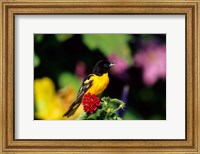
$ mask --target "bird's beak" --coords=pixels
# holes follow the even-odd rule
[[[116,63],[110,63],[109,67],[113,67],[111,66],[116,65]]]

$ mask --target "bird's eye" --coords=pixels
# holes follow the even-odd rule
[[[108,67],[108,64],[104,64],[104,67]]]

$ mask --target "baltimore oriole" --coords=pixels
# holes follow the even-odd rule
[[[94,94],[99,97],[107,87],[109,83],[109,78],[108,74],[109,70],[114,64],[115,63],[110,63],[110,62],[106,60],[102,60],[97,62],[93,70],[93,73],[87,76],[83,81],[82,85],[79,90],[77,96],[76,100],[72,104],[69,108],[68,111],[62,116],[66,116],[69,117],[75,113],[78,108],[81,104],[82,102],[82,98],[85,94],[89,93]]]

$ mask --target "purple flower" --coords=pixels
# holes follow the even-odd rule
[[[118,65],[116,67],[112,67],[111,69],[111,73],[118,75],[122,75],[126,70],[128,67],[128,65],[124,59],[120,57],[113,53],[114,54],[111,54],[108,58],[109,61],[112,62],[116,63]]]
[[[165,45],[150,45],[147,47],[137,52],[135,56],[135,67],[139,67],[143,68],[143,73],[142,75],[144,84],[150,86],[156,83],[157,80],[161,78],[161,79],[165,79],[166,77],[166,49]]]
[[[75,71],[75,73],[79,78],[80,79],[82,80],[85,76],[86,66],[84,62],[80,61],[76,64]]]

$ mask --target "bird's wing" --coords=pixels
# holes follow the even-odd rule
[[[91,74],[87,76],[84,80],[81,87],[80,88],[78,92],[77,97],[78,98],[81,96],[89,89],[91,85],[93,80],[90,78],[94,75],[92,74]]]
[[[76,101],[73,103],[72,104],[69,108],[68,111],[62,116],[66,116],[68,117],[74,114],[77,109],[80,105],[82,100],[82,98],[85,93],[90,87],[92,85],[92,81],[94,81],[90,78],[94,75],[92,74],[91,74],[85,78],[82,84],[82,85],[79,90],[77,96]]]

